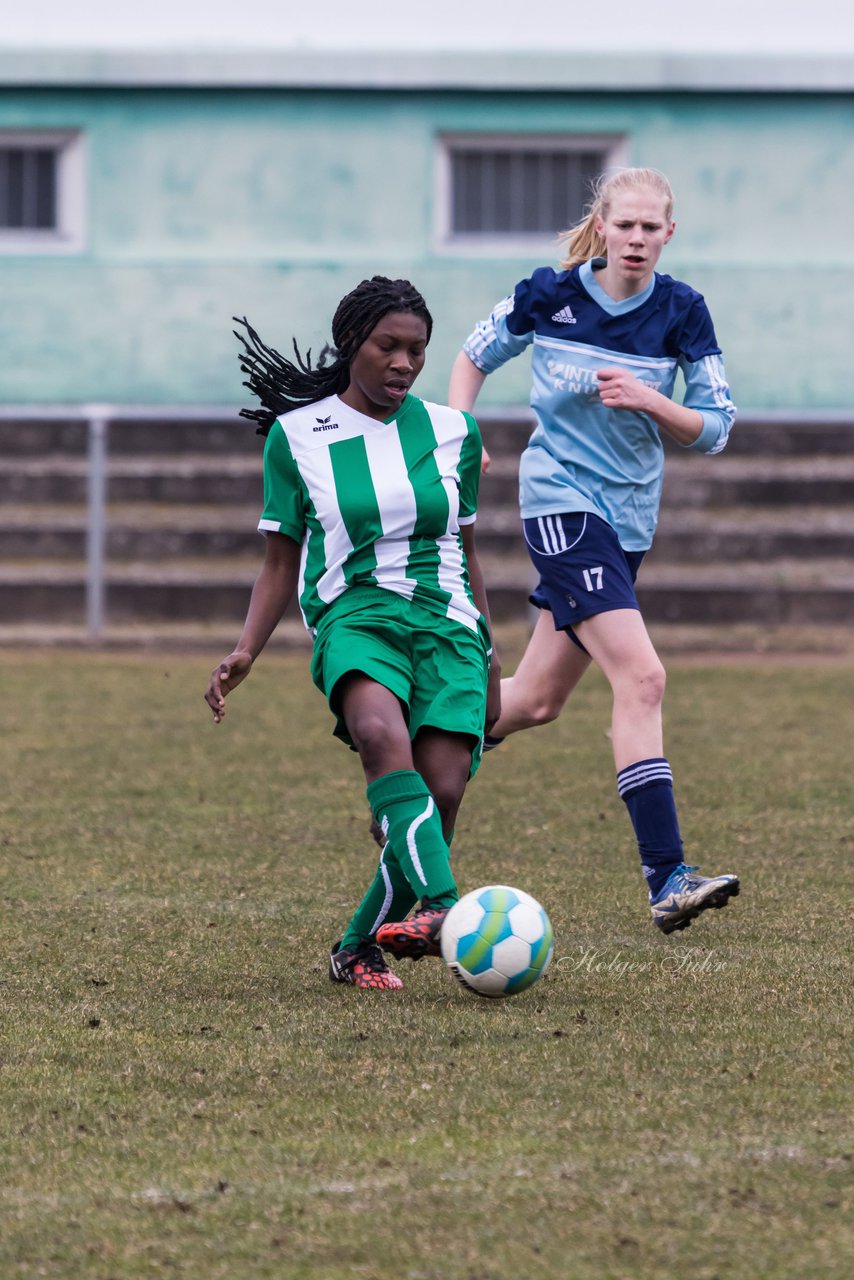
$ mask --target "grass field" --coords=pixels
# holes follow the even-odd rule
[[[374,866],[358,760],[331,738],[328,711],[307,678],[305,655],[264,657],[216,729],[202,700],[211,657],[2,654],[2,1032],[0,1042],[0,1276],[329,1280],[514,1280],[518,1277],[606,1280],[847,1277],[854,1274],[851,905],[854,665],[685,667],[670,672],[667,734],[688,850],[705,869],[740,873],[742,897],[668,940],[654,933],[609,757],[607,688],[594,676],[559,724],[519,737],[487,758],[466,799],[454,846],[460,888],[491,882],[518,883],[546,904],[556,930],[555,962],[541,984],[513,1001],[483,1001],[463,993],[436,961],[399,965],[405,992],[378,996],[332,986],[325,957]]]

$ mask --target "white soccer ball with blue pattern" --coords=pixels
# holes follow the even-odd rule
[[[465,895],[451,908],[442,924],[440,936],[442,955],[451,972],[465,989],[484,997],[504,997],[526,990],[541,977],[549,965],[553,952],[553,930],[546,911],[531,895],[509,886],[493,885],[477,889]]]

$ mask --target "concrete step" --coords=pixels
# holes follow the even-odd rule
[[[221,562],[214,570],[202,563],[194,568],[184,563],[163,568],[147,565],[108,566],[105,576],[105,611],[110,624],[165,622],[204,623],[221,622],[238,629],[245,615],[260,561],[254,560],[243,565],[237,562]],[[7,624],[33,622],[82,624],[86,611],[86,567],[78,562],[55,564],[0,565],[0,619]],[[490,593],[492,615],[504,621],[526,617],[528,580],[509,576],[497,581]],[[285,617],[298,618],[298,608],[294,602]]]
[[[161,412],[115,408],[107,411],[109,447],[112,454],[177,453],[216,451],[259,454],[264,440],[256,434],[254,423],[240,417],[237,406],[232,410],[198,408],[166,409]],[[746,410],[740,412],[726,451],[729,455],[766,457],[825,454],[836,456],[854,453],[854,413],[828,413],[812,419]],[[68,410],[56,418],[38,416],[38,410],[31,410],[17,418],[0,415],[0,456],[37,456],[52,452],[86,454],[88,431],[84,410]],[[528,407],[477,407],[476,414],[489,453],[518,455],[534,427],[535,419]],[[665,447],[677,453],[681,450],[665,438]]]
[[[233,648],[239,633],[232,621],[212,621],[194,620],[190,622],[165,620],[122,622],[110,621],[98,636],[91,635],[82,620],[71,619],[58,622],[0,622],[0,649],[19,649],[29,651],[36,648],[91,648],[134,651],[153,649],[181,652],[209,651],[212,655],[223,656]],[[267,651],[282,649],[299,649],[310,653],[311,639],[300,618],[282,620],[268,642]]]
[[[797,625],[841,624],[854,622],[854,567],[849,560],[789,561],[768,564],[752,563],[734,566],[716,564],[684,566],[669,564],[645,564],[638,581],[638,599],[648,621],[686,624],[730,622]]]
[[[854,427],[840,424],[806,424],[784,428],[770,424],[752,424],[733,434],[728,450],[714,457],[692,454],[669,445],[665,479],[665,502],[676,506],[848,502],[854,493]],[[109,436],[108,482],[111,501],[202,503],[260,501],[263,443],[248,424],[132,421],[115,425]],[[0,420],[0,501],[81,502],[86,500],[87,455],[84,424],[71,422],[11,424]],[[528,420],[500,422],[499,445],[491,444],[492,465],[482,484],[482,503],[497,506],[517,501],[519,455],[527,438]]]
[[[813,421],[792,419],[776,415],[752,415],[747,411],[739,414],[725,451],[725,456],[773,458],[824,455],[836,457],[854,454],[854,413],[829,415]],[[486,448],[493,458],[518,456],[526,444],[535,424],[535,419],[529,411],[499,411],[476,412]],[[681,456],[685,451],[663,434],[664,448],[670,456]]]
[[[854,501],[854,457],[801,457],[762,459],[750,457],[728,457],[726,453],[713,457],[689,456],[669,459],[665,472],[662,509],[690,508],[768,507],[846,505]]]
[[[253,504],[259,511],[263,501],[262,461],[259,455],[190,455],[177,456],[111,457],[107,469],[107,489],[109,502],[166,502],[178,504],[219,503],[224,505]],[[54,454],[43,458],[0,458],[0,503],[84,503],[87,499],[87,459]]]
[[[789,457],[826,455],[836,457],[854,455],[854,413],[832,415],[812,421],[774,415],[752,416],[748,410],[739,414],[722,457],[737,457],[756,456],[768,459]],[[665,448],[669,453],[678,454],[684,451],[677,445],[665,437]]]
[[[816,626],[731,624],[703,625],[652,623],[649,630],[658,653],[671,665],[724,665],[732,662],[791,665],[839,663],[848,667],[854,660],[854,628],[830,625]],[[35,649],[70,648],[99,651],[168,652],[208,654],[211,664],[233,648],[237,634],[231,622],[197,622],[111,623],[96,637],[80,622],[58,623],[0,622],[0,649],[29,652]],[[512,621],[495,625],[496,638],[502,653],[505,673],[511,675],[530,635],[530,621]],[[264,653],[294,651],[303,653],[307,664],[312,642],[300,620],[283,620],[273,634]]]
[[[255,433],[255,424],[234,415],[191,418],[170,416],[168,410],[162,419],[155,416],[113,421],[108,426],[108,449],[112,456],[158,454],[204,453],[241,454],[260,457],[263,452],[264,439]],[[11,419],[3,417],[0,421],[0,457],[37,458],[49,453],[85,457],[88,447],[88,424],[84,419],[69,417],[55,420]]]
[[[854,557],[854,508],[845,507],[799,506],[796,511],[782,506],[762,508],[738,507],[726,509],[695,510],[664,507],[653,547],[644,560],[645,568],[657,563],[704,564],[719,561],[728,564],[756,561],[765,564],[778,560],[806,560]],[[477,539],[482,556],[498,552],[508,556],[525,551],[520,520],[511,508],[486,508],[478,512]]]
[[[764,508],[740,508],[700,510],[664,508],[653,548],[644,561],[645,568],[658,563],[696,563],[757,561],[766,564],[778,560],[854,558],[854,509],[847,507],[798,506],[795,510],[781,506]]]
[[[770,563],[747,562],[740,564],[682,564],[645,562],[638,579],[638,597],[646,620],[651,623],[709,624],[808,625],[854,623],[854,562],[848,559],[801,560],[783,559]],[[504,556],[495,564],[487,554],[483,561],[491,608],[500,620],[518,613],[535,578],[527,558]]]
[[[854,458],[727,459],[725,454],[711,459],[694,456],[671,459],[665,473],[663,507],[700,508],[750,506],[842,505],[854,502]],[[251,505],[260,510],[263,491],[262,465],[259,457],[182,455],[171,458],[162,455],[110,460],[107,487],[109,502]],[[87,499],[87,466],[85,460],[52,455],[38,460],[0,458],[0,503],[85,503]],[[518,473],[516,460],[496,459],[481,485],[481,505],[485,511],[514,506],[518,500]]]
[[[702,510],[664,508],[654,547],[646,563],[762,560],[854,556],[854,508],[843,506],[798,506],[796,514],[784,507],[714,509]],[[107,511],[107,559],[115,561],[167,561],[190,557],[261,556],[263,544],[256,528],[260,510],[258,505],[211,504],[127,503],[111,505]],[[0,560],[80,559],[86,554],[87,509],[81,504],[61,503],[5,505],[0,511]],[[482,552],[511,554],[524,551],[522,530],[515,504],[498,506],[487,503],[480,509],[477,525],[478,544]]]
[[[261,559],[172,563],[162,566],[135,562],[123,566],[107,565],[104,581],[106,610],[112,623],[138,620],[207,621],[211,619],[243,620]],[[0,565],[0,619],[19,622],[33,620],[67,622],[84,618],[87,579],[85,562],[72,561]]]
[[[85,456],[88,445],[88,429],[85,421],[70,416],[40,421],[27,418],[15,419],[0,417],[0,458],[37,458],[47,453],[74,456]]]
[[[263,540],[257,529],[261,506],[217,506],[141,503],[110,506],[106,513],[106,557],[113,561],[135,560],[160,562],[189,557],[255,556],[260,560],[263,553]],[[6,506],[0,510],[0,560],[41,560],[82,559],[86,554],[87,512],[83,505],[57,504]]]
[[[771,564],[709,565],[644,564],[637,591],[646,617],[651,621],[690,623],[729,622],[808,625],[854,622],[854,563],[847,559],[812,561],[781,560]],[[173,562],[162,566],[139,563],[107,566],[105,581],[107,614],[112,622],[163,620],[184,621],[242,620],[260,562],[255,556],[248,560],[230,559]],[[6,622],[82,620],[85,609],[86,565],[76,561],[0,565],[0,619]],[[527,616],[527,593],[534,582],[533,568],[525,555],[493,557],[487,554],[482,557],[492,612],[501,621]]]
[[[117,410],[117,417],[107,415],[110,452],[126,454],[203,452],[211,450],[256,454],[263,450],[263,438],[257,434],[254,423],[240,417],[238,410],[165,410],[160,416],[155,412]],[[827,454],[835,456],[854,452],[854,412],[827,413],[812,419],[746,410],[739,413],[726,450],[727,454],[774,456]],[[70,412],[57,418],[28,415],[17,418],[0,415],[0,454],[37,457],[46,452],[86,453],[88,437],[88,419]],[[489,408],[475,410],[486,446],[491,454],[519,453],[535,427],[535,419],[529,408]],[[681,448],[663,434],[665,448],[678,454]]]
[[[796,456],[771,459],[722,455],[709,456],[683,453],[668,458],[664,478],[662,509],[713,509],[737,507],[838,506],[854,503],[854,455],[839,457]],[[482,482],[480,499],[483,509],[495,509],[518,502],[518,460],[496,457]]]
[[[716,665],[758,661],[766,668],[769,662],[785,665],[840,663],[849,666],[854,660],[854,633],[849,627],[821,626],[688,625],[653,623],[649,628],[656,649],[669,665]],[[230,623],[138,623],[109,625],[99,636],[92,636],[83,624],[0,623],[0,649],[29,652],[35,649],[70,648],[100,651],[167,652],[207,654],[211,663],[232,649],[237,635]],[[501,649],[506,674],[512,674],[530,632],[529,621],[496,624],[496,638]],[[302,652],[307,664],[312,642],[300,621],[282,621],[271,638],[264,653]]]
[[[223,556],[262,557],[264,543],[257,529],[261,506],[148,503],[111,504],[106,511],[107,540],[106,557],[113,561],[166,561],[190,557]],[[38,505],[28,504],[5,505],[0,511],[0,561],[81,559],[86,555],[87,511],[83,504],[57,503]],[[478,539],[484,548],[524,550],[520,520],[515,506],[481,511],[478,521]]]

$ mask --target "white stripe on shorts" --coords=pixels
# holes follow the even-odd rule
[[[584,513],[581,529],[576,539],[571,543],[567,543],[563,522],[563,517],[559,515],[552,515],[536,518],[541,537],[543,546],[542,554],[551,555],[556,555],[571,549],[579,543],[585,534],[588,514]]]

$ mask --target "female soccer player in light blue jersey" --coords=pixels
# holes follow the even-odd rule
[[[469,336],[453,367],[448,402],[470,411],[486,376],[532,345],[532,403],[537,423],[520,463],[520,501],[526,544],[541,581],[530,599],[542,611],[516,674],[502,682],[502,713],[491,740],[555,719],[592,660],[603,670],[613,693],[612,735],[619,793],[627,805],[636,835],[655,924],[666,933],[685,928],[704,909],[724,906],[740,889],[734,875],[706,877],[686,865],[674,799],[672,773],[663,749],[662,714],[665,674],[642,619],[634,589],[635,575],[656,531],[663,470],[662,432],[686,448],[712,454],[724,448],[735,416],[710,315],[701,294],[654,269],[674,232],[672,191],[665,177],[652,169],[626,169],[600,179],[589,214],[569,233],[563,271],[541,268],[519,284]],[[671,399],[678,371],[686,383],[682,404]]]
[[[258,527],[266,536],[265,561],[254,586],[242,634],[233,651],[213,670],[205,697],[218,724],[225,714],[225,696],[245,679],[295,593],[314,641],[312,675],[336,718],[335,734],[359,752],[374,821],[386,840],[373,882],[329,958],[329,978],[367,990],[397,990],[403,985],[382,957],[383,948],[398,956],[438,955],[441,922],[458,895],[449,860],[449,842],[465,786],[479,761],[483,734],[498,715],[498,663],[491,664],[487,604],[473,539],[483,444],[472,416],[415,398],[410,389],[423,366],[433,323],[424,300],[408,281],[377,276],[364,281],[341,301],[331,324],[335,350],[314,366],[295,349],[296,363],[265,346],[249,326],[242,366],[264,408],[244,412],[267,437],[264,460],[264,511]]]

